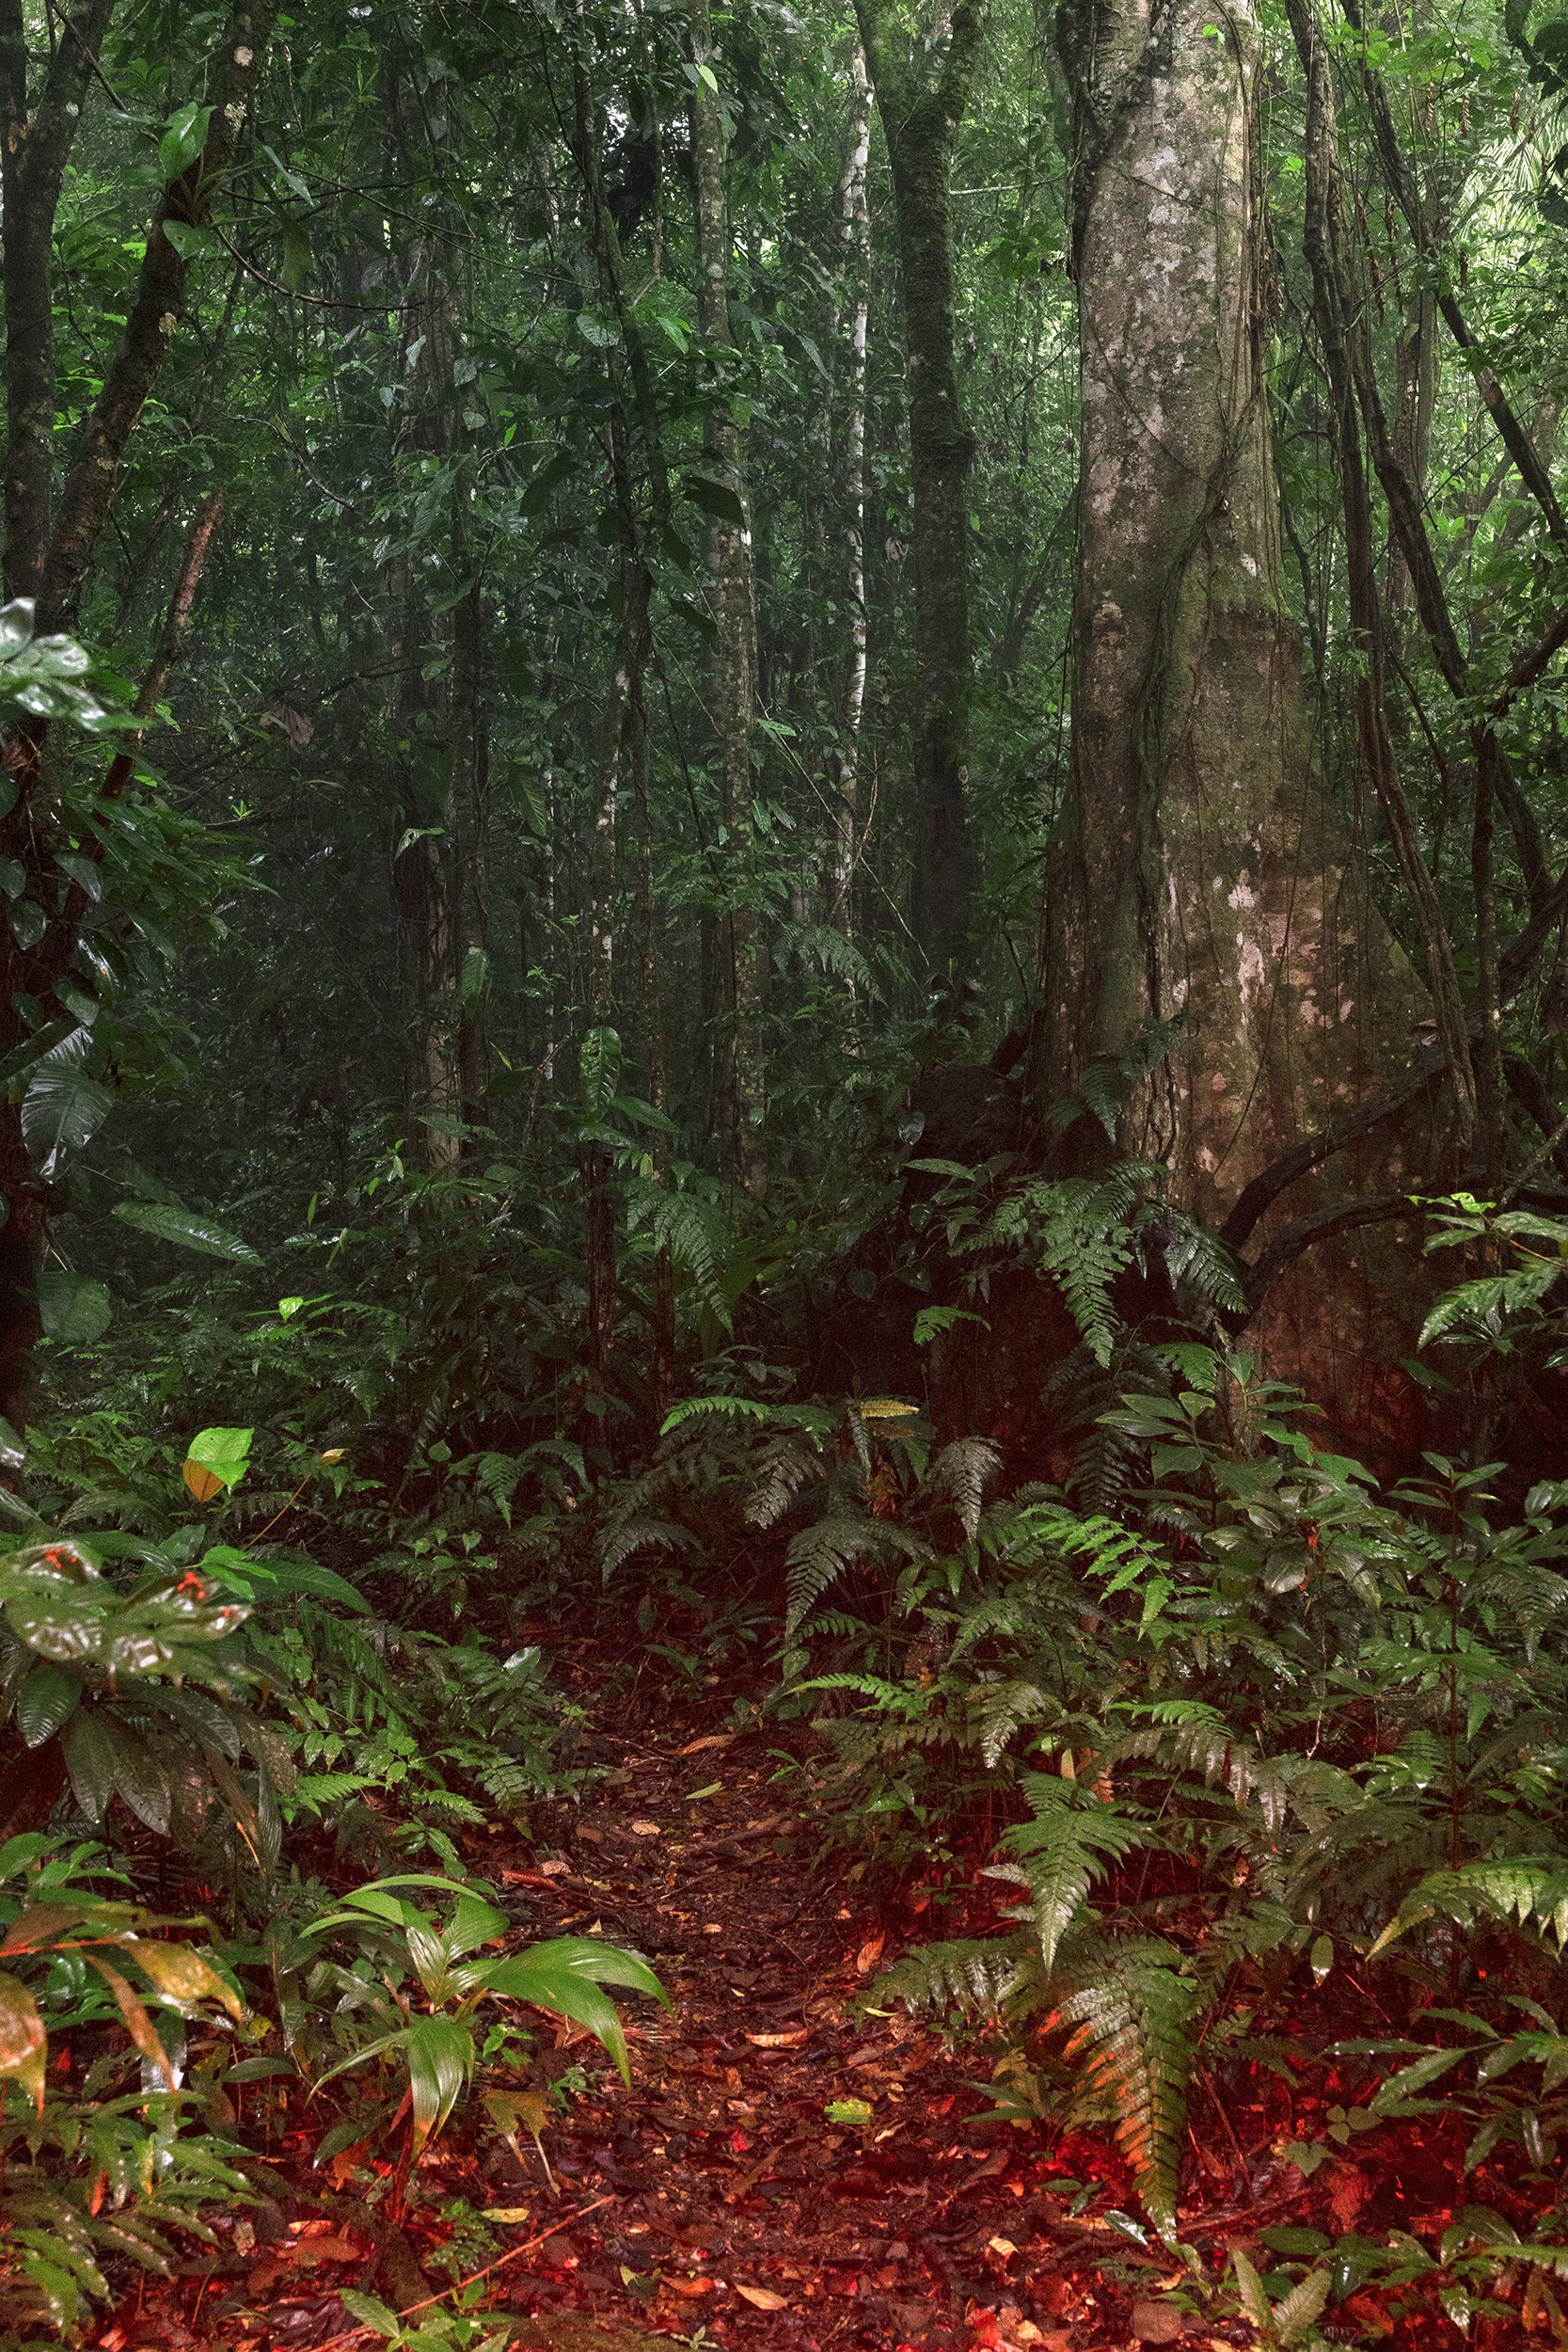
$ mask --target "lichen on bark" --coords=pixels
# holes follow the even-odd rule
[[[1051,916],[1050,1082],[1070,1091],[1096,1062],[1128,1073],[1119,1145],[1170,1167],[1176,1198],[1217,1225],[1249,1182],[1305,1131],[1324,1126],[1408,1057],[1425,1000],[1368,895],[1361,862],[1314,765],[1295,628],[1283,590],[1267,375],[1271,308],[1257,150],[1259,38],[1249,0],[1135,0],[1117,11],[1063,0],[1057,49],[1073,101],[1076,137],[1072,263],[1080,299],[1081,437],[1073,764]],[[1335,1289],[1346,1329],[1331,1339],[1299,1278],[1270,1304],[1286,1362],[1321,1390],[1343,1386],[1321,1359],[1354,1352],[1366,1327],[1346,1288],[1370,1307],[1365,1279],[1340,1250]],[[1278,1214],[1294,1216],[1323,1197],[1297,1186]],[[1388,1182],[1390,1145],[1369,1146]],[[1342,1164],[1329,1184],[1366,1175]]]

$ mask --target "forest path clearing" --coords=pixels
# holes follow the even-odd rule
[[[1175,2312],[1151,2308],[1174,2265],[1148,2258],[1110,2224],[1072,2220],[1051,2185],[1070,2168],[1037,2133],[968,2120],[984,2106],[985,2061],[974,2045],[949,2053],[939,2034],[901,2014],[865,2015],[857,2002],[895,1946],[832,1864],[814,1870],[780,1774],[780,1726],[714,1732],[667,1716],[644,1735],[604,1740],[622,1759],[564,1829],[565,1856],[490,1867],[534,1932],[596,1932],[647,1951],[672,1994],[674,2012],[634,2026],[631,2091],[594,2065],[595,2086],[545,2138],[562,2197],[552,2205],[531,2161],[526,2233],[610,2198],[508,2273],[500,2300],[534,2320],[522,2344],[561,2352],[626,2352],[652,2340],[777,2348],[1037,2347],[1055,2352],[1171,2341]],[[866,2119],[834,2120],[825,2110],[863,2102]]]

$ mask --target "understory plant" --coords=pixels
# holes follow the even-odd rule
[[[806,1605],[784,1661],[797,1703],[813,1701],[833,1759],[826,1781],[848,1834],[902,1865],[945,1837],[977,1854],[1000,1912],[994,1928],[911,1949],[879,1992],[966,2017],[1002,2037],[997,2113],[1112,2130],[1157,2233],[1177,2242],[1192,2118],[1261,2098],[1278,2121],[1272,2160],[1308,2175],[1387,2122],[1434,2118],[1473,2203],[1442,2263],[1411,2241],[1402,2257],[1410,2279],[1441,2269],[1456,2312],[1480,2312],[1501,2265],[1540,2272],[1537,2301],[1567,2260],[1560,2153],[1568,2135],[1568,1586],[1564,1486],[1541,1482],[1512,1513],[1497,1505],[1498,1465],[1432,1455],[1386,1492],[1358,1463],[1320,1445],[1309,1410],[1218,1334],[1150,1341],[1113,1329],[1113,1357],[1143,1373],[1098,1418],[1093,1445],[1117,1454],[1116,1507],[1096,1511],[1062,1487],[1002,1487],[993,1471],[954,1541],[867,1541],[888,1570],[842,1606]],[[1336,2300],[1388,2267],[1388,2249],[1355,2241],[1329,2280]]]

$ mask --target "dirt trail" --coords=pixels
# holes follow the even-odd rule
[[[468,1839],[474,1867],[496,1886],[523,1938],[594,1932],[646,1952],[671,1993],[673,2010],[626,2002],[634,2078],[626,2090],[594,2042],[578,2034],[537,2057],[561,2096],[542,2133],[546,2162],[455,2121],[409,2184],[404,2228],[388,2222],[397,2188],[391,2152],[351,2151],[315,2169],[320,2119],[291,2120],[283,2159],[258,2205],[217,2217],[217,2243],[160,2285],[143,2275],[96,2343],[103,2352],[316,2352],[327,2345],[374,2352],[370,2334],[354,2330],[339,2291],[354,2285],[404,2312],[481,2276],[493,2307],[521,2320],[517,2352],[655,2352],[673,2342],[716,2352],[1096,2352],[1179,2341],[1180,2315],[1160,2295],[1177,2275],[1102,2217],[1128,2191],[1107,2145],[972,2120],[988,2105],[984,2055],[899,2013],[867,2013],[864,1994],[899,1943],[839,1864],[818,1864],[822,1826],[792,1810],[806,1788],[774,1723],[721,1730],[726,1695],[694,1692],[640,1734],[606,1731],[615,1712],[579,1659],[599,1767],[580,1804],[542,1813],[532,1845],[504,1828]],[[1250,2329],[1192,2325],[1184,2339],[1195,2352],[1251,2343]]]
[[[536,2321],[523,2343],[562,2352],[620,2352],[669,2337],[748,2348],[1044,2347],[1046,2352],[1171,2341],[1175,2312],[1150,2309],[1170,2271],[1103,2222],[1073,2218],[1053,2185],[1070,2168],[1038,2133],[969,2121],[986,2103],[974,2047],[949,2054],[940,2035],[900,2014],[866,2016],[857,2000],[893,1947],[837,1870],[813,1871],[779,1772],[776,1726],[708,1735],[670,1721],[659,1734],[608,1741],[622,1759],[566,1830],[562,1849],[496,1872],[533,1931],[600,1932],[647,1951],[673,1994],[673,2014],[636,2026],[630,2093],[594,2069],[595,2087],[546,2138],[561,2202],[529,2196],[531,2228],[609,2199],[509,2271],[501,2301]]]

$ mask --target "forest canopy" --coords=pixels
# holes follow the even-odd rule
[[[1568,1483],[1567,1397],[1568,24],[1546,1],[1102,0],[0,0],[0,2345],[619,2344],[1035,2344],[1566,2342]],[[746,2002],[790,2127],[752,2158],[769,2104],[737,2070],[724,2003]],[[964,2114],[1005,2153],[961,2188],[931,2189]],[[562,2182],[616,2209],[556,2246]],[[675,2193],[654,2128],[705,2154]],[[653,2256],[676,2193],[693,2262]],[[849,2243],[862,2197],[886,2244]]]

